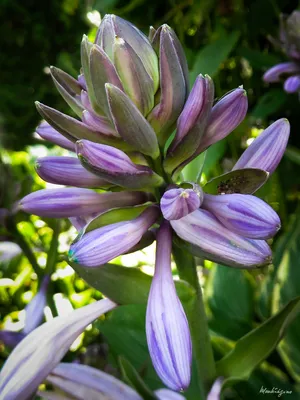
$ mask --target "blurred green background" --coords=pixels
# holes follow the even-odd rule
[[[31,0],[0,0],[0,70],[0,242],[0,308],[2,329],[22,330],[23,310],[38,289],[38,280],[28,260],[13,243],[31,248],[41,269],[54,268],[48,298],[48,317],[62,314],[65,308],[75,308],[87,304],[93,299],[101,298],[101,293],[84,282],[66,263],[63,258],[76,232],[66,220],[61,223],[19,213],[7,220],[5,210],[13,211],[16,201],[29,192],[47,186],[34,172],[34,160],[40,156],[65,154],[64,151],[42,142],[33,135],[40,118],[34,106],[35,99],[68,113],[68,108],[54,87],[49,74],[49,66],[54,65],[77,77],[80,66],[80,44],[83,33],[94,36],[101,17],[106,13],[113,13],[131,21],[147,34],[150,25],[157,27],[163,23],[169,24],[176,32],[186,52],[192,82],[199,73],[212,75],[215,83],[216,98],[241,85],[248,91],[249,109],[247,118],[230,136],[209,149],[204,169],[204,181],[229,170],[241,153],[262,130],[277,118],[286,117],[291,121],[291,134],[288,149],[277,171],[258,194],[279,213],[282,221],[282,229],[272,244],[275,253],[274,265],[265,269],[252,271],[235,270],[199,260],[199,275],[203,286],[216,358],[223,356],[237,340],[275,313],[300,292],[300,137],[299,100],[297,94],[289,95],[283,92],[281,83],[269,85],[261,81],[264,70],[286,59],[284,55],[274,50],[268,39],[268,34],[277,38],[280,13],[290,13],[299,6],[298,1],[282,0],[165,0],[88,0],[53,0],[48,3]],[[118,375],[117,356],[124,355],[137,368],[151,388],[162,386],[150,365],[145,339],[144,326],[145,304],[125,306],[113,312],[111,318],[98,321],[83,335],[66,358],[69,362],[75,358]],[[277,387],[294,392],[282,398],[299,399],[296,391],[300,381],[300,316],[292,324],[280,345],[251,375],[249,380],[237,383],[225,391],[225,399],[247,399],[265,398],[259,391],[260,387]],[[132,256],[119,257],[116,264],[140,267],[144,272],[153,273],[153,247]],[[190,180],[198,174],[197,159],[185,172],[185,177]],[[0,344],[0,363],[4,362],[11,349]],[[196,400],[192,385],[187,397]],[[267,395],[275,399],[279,395]]]

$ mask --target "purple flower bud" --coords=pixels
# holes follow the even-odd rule
[[[214,88],[213,83],[208,76],[199,75],[197,78],[186,102],[183,110],[178,119],[176,135],[171,145],[171,150],[173,150],[192,129],[197,127],[199,143],[204,130],[211,109],[214,96]],[[205,124],[203,124],[203,120],[205,120]],[[195,144],[195,148],[198,144]]]
[[[179,220],[170,222],[173,228],[179,237],[197,247],[199,255],[209,260],[234,267],[248,268],[261,266],[270,264],[272,258],[270,249],[266,242],[259,240],[248,239],[240,236],[223,226],[214,215],[207,211],[199,209]]]
[[[98,213],[93,213],[93,214],[82,216],[77,217],[73,217],[69,218],[69,220],[74,227],[75,227],[78,232],[82,230],[88,223],[98,215]]]
[[[198,190],[177,188],[171,189],[166,191],[162,197],[160,202],[161,208],[162,213],[165,219],[170,220],[177,220],[189,214],[194,211],[200,207],[203,200],[203,192],[201,188],[197,185]]]
[[[174,40],[174,32],[167,25],[163,25],[159,31],[159,46],[160,78],[160,101],[149,114],[148,119],[158,136],[160,144],[164,144],[173,129],[177,119],[182,111],[187,95],[188,89],[185,78],[184,69],[181,58],[178,53],[176,42]]]
[[[55,184],[72,186],[86,188],[112,186],[108,182],[85,169],[77,158],[69,157],[50,156],[48,157],[39,158],[36,162],[36,171],[41,178],[47,182]]]
[[[152,282],[149,296],[146,315],[146,332],[149,351],[154,368],[164,384],[173,390],[180,391],[185,389],[189,386],[191,373],[192,348],[188,322],[180,301],[177,295],[171,271],[171,259],[172,235],[169,223],[164,222],[159,231],[157,237],[157,247],[156,254],[155,273]]]
[[[8,400],[29,398],[34,394],[38,387],[66,354],[70,346],[78,336],[90,323],[101,315],[111,310],[117,305],[108,299],[103,299],[74,311],[67,316],[57,317],[34,330],[21,341],[12,352],[8,358],[2,369],[0,379],[0,392],[3,399]]]
[[[294,93],[299,91],[300,87],[300,76],[298,75],[296,76],[292,76],[286,79],[286,80],[284,83],[284,90],[288,93]]]
[[[80,399],[92,400],[90,399],[111,399],[142,400],[142,397],[130,387],[113,376],[106,373],[98,369],[85,365],[66,363],[60,363],[51,373],[46,380],[55,388],[66,393],[72,397],[77,398],[80,393]]]
[[[32,193],[24,197],[19,204],[19,209],[32,214],[52,218],[65,218],[103,212],[110,208],[134,205],[146,201],[146,195],[141,192],[102,193],[97,193],[92,190],[77,188],[63,188],[61,189],[43,189]]]
[[[214,383],[209,393],[208,392],[207,400],[220,400],[221,398],[222,380],[221,378],[218,378]]]
[[[111,183],[132,189],[139,189],[151,186],[158,186],[163,183],[163,179],[146,166],[134,164],[128,156],[123,152],[113,147],[93,143],[85,140],[81,140],[76,143],[77,154],[82,163],[85,167],[104,179]]]
[[[293,74],[300,73],[300,66],[294,62],[284,62],[286,63],[282,63],[278,64],[267,70],[263,76],[263,80],[266,82],[272,83],[274,82],[278,82],[283,74]]]
[[[150,206],[136,218],[130,221],[120,222],[105,226],[91,231],[83,235],[79,240],[74,242],[70,247],[69,256],[70,261],[78,263],[87,267],[97,267],[106,263],[116,257],[126,252],[140,241],[143,235],[156,221],[159,215],[159,210],[157,206]],[[119,196],[121,193],[115,193]]]
[[[156,91],[159,85],[159,81],[158,58],[147,37],[142,32],[129,22],[117,16],[107,14],[103,18],[99,28],[95,42],[97,44],[107,53],[111,60],[114,60],[113,46],[117,37],[123,39],[133,50],[139,58],[148,74],[154,82],[154,91]]]
[[[78,77],[78,82],[80,85],[82,89],[86,91],[87,89],[86,85],[86,81],[83,74],[80,74]]]
[[[47,304],[47,291],[50,280],[51,279],[49,275],[46,275],[43,279],[40,288],[38,292],[26,307],[25,309],[26,313],[25,326],[22,332],[27,335],[28,334],[37,327],[39,326],[43,319],[44,313],[44,309]]]
[[[202,207],[214,214],[223,225],[231,231],[243,236],[255,239],[267,239],[273,237],[280,228],[280,220],[276,212],[266,203],[262,200],[254,196],[239,194],[211,195],[205,194]]]
[[[135,150],[152,157],[157,158],[159,154],[158,144],[156,135],[149,123],[144,117],[135,105],[129,98],[129,97],[118,88],[112,84],[106,83],[106,91],[110,110],[113,122],[116,130],[122,138],[132,146]]]
[[[176,392],[166,389],[159,389],[154,392],[156,396],[159,400],[185,400],[185,397],[182,395]]]
[[[4,330],[0,330],[0,341],[4,343],[4,345],[10,347],[8,348],[13,348],[17,346],[24,338],[26,336],[23,332],[19,332]]]
[[[207,127],[203,136],[199,147],[196,152],[197,155],[204,151],[209,146],[223,139],[230,133],[242,122],[246,115],[248,107],[248,103],[246,91],[242,88],[238,88],[224,95],[214,106],[211,111]]]
[[[144,115],[148,115],[154,105],[154,85],[153,80],[149,75],[144,66],[141,60],[130,45],[121,38],[117,37],[114,43],[114,63],[123,84],[124,89],[126,93],[141,112]]]
[[[44,121],[40,123],[40,124],[36,129],[36,131],[43,139],[53,143],[61,147],[71,151],[75,151],[75,144],[69,140],[67,139],[52,127],[48,122]]]
[[[255,168],[264,170],[272,174],[278,165],[285,151],[290,133],[290,125],[288,119],[283,118],[276,121],[272,124],[259,135],[243,153],[233,168],[232,170],[248,168]]]

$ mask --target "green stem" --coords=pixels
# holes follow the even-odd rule
[[[46,266],[45,271],[45,273],[50,275],[53,271],[57,262],[58,256],[58,241],[60,230],[60,222],[59,220],[55,220],[54,222],[52,239],[51,241],[50,248],[48,254]]]
[[[212,384],[216,377],[216,370],[210,338],[208,324],[203,299],[201,287],[200,288],[194,257],[182,249],[175,245],[173,245],[173,256],[176,263],[180,278],[190,284],[196,290],[196,295],[187,306],[187,312],[193,347],[193,354],[197,365],[198,379],[201,385],[202,397],[204,400],[210,389]]]
[[[14,219],[11,215],[7,220],[7,226],[8,230],[12,235],[17,244],[19,245],[28,261],[29,261],[35,273],[37,274],[38,278],[40,278],[44,275],[38,263],[36,258],[29,245],[24,237],[18,229]]]

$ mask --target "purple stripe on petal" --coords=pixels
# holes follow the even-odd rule
[[[53,143],[61,147],[71,151],[75,151],[75,144],[69,140],[67,139],[57,131],[45,121],[43,121],[36,129],[36,131],[43,139]]]
[[[192,189],[186,189],[178,188],[176,189],[172,189],[165,192],[161,199],[160,205],[164,218],[168,220],[177,220],[185,216],[199,208],[201,204],[201,199],[197,193]]]
[[[143,235],[155,222],[159,215],[159,208],[156,206],[149,206],[143,213],[133,220],[111,224],[84,234],[80,239],[71,245],[69,253],[69,257],[71,261],[78,263],[87,267],[97,267],[128,251],[140,241]]]
[[[92,190],[77,188],[63,188],[61,189],[45,189],[34,192],[24,197],[19,203],[19,209],[32,214],[52,218],[66,218],[103,212],[111,208],[140,204],[147,201],[147,196],[141,192],[102,193],[97,193]]]
[[[111,186],[108,182],[88,171],[83,167],[78,159],[74,157],[49,156],[47,157],[39,158],[36,162],[36,170],[39,176],[46,181],[55,184],[87,188]]]
[[[272,124],[259,135],[244,152],[232,169],[256,168],[264,170],[270,173],[273,173],[280,161],[285,151],[290,133],[290,125],[288,119],[283,118],[276,121]]]
[[[212,261],[219,262],[229,266],[249,268],[265,265],[271,263],[271,251],[267,243],[261,240],[255,240],[242,237],[233,232],[222,225],[215,216],[208,211],[199,209],[179,220],[170,222],[177,235],[182,239],[198,247],[199,251],[203,253],[206,258]]]
[[[205,194],[202,207],[216,216],[223,225],[233,232],[246,237],[257,239],[267,239],[273,237],[280,228],[280,219],[274,210],[266,203],[262,200],[254,196],[239,194],[228,194],[215,196]]]
[[[176,292],[171,270],[171,258],[172,236],[171,230],[169,224],[165,221],[162,225],[157,235],[157,247],[155,269],[155,274],[152,283],[148,300],[146,319],[146,331],[149,350],[153,365],[157,373],[168,388],[179,391],[185,389],[189,386],[191,370],[191,358],[192,356],[191,341],[187,319],[182,306]]]
[[[297,64],[293,62],[284,62],[286,63],[281,63],[274,66],[266,71],[262,79],[266,82],[278,82],[283,74],[291,74],[300,73],[300,66]]]
[[[0,342],[3,342],[5,346],[8,346],[9,348],[13,348],[17,346],[24,338],[26,335],[22,332],[18,332],[5,330],[1,330],[0,333]]]

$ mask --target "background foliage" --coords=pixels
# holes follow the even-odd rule
[[[288,150],[277,171],[259,193],[281,216],[282,229],[273,242],[274,264],[266,269],[251,271],[237,270],[198,260],[200,277],[203,287],[216,358],[219,359],[231,349],[236,341],[280,310],[293,298],[300,295],[300,173],[299,100],[297,95],[288,95],[283,92],[281,84],[266,85],[262,80],[262,74],[268,68],[286,57],[273,49],[267,37],[277,36],[279,14],[292,12],[298,5],[298,1],[280,0],[170,0],[162,2],[158,0],[106,0],[84,1],[74,0],[52,1],[46,4],[33,0],[19,1],[2,0],[0,10],[1,64],[0,104],[0,208],[12,211],[17,200],[31,191],[46,186],[34,172],[34,159],[47,154],[62,154],[62,150],[44,144],[33,136],[33,132],[40,119],[33,102],[37,100],[64,111],[68,111],[49,78],[48,66],[52,64],[76,76],[80,65],[79,45],[83,33],[95,34],[96,27],[92,22],[98,16],[92,10],[98,10],[100,14],[113,13],[131,21],[146,33],[150,24],[156,27],[165,22],[174,28],[185,48],[189,63],[191,82],[200,73],[212,75],[215,83],[217,97],[242,84],[247,91],[249,100],[249,116],[230,136],[209,149],[204,168],[204,180],[229,170],[243,150],[262,129],[279,117],[287,117],[291,123],[291,135]],[[48,296],[47,318],[84,305],[102,296],[95,283],[87,284],[64,260],[64,255],[75,233],[67,221],[59,225],[54,221],[18,213],[6,220],[2,211],[0,221],[7,220],[0,228],[0,310],[3,329],[20,330],[24,319],[23,309],[37,291],[39,279],[32,269],[32,256],[43,272],[52,270],[52,279]],[[150,364],[144,329],[145,309],[144,295],[149,289],[149,280],[135,270],[129,281],[122,280],[122,272],[117,270],[113,276],[108,272],[101,277],[115,293],[133,293],[134,299],[122,299],[123,306],[111,313],[110,317],[97,322],[80,337],[66,357],[68,361],[77,359],[120,376],[118,359],[121,355],[131,362],[152,389],[162,386]],[[293,391],[289,399],[299,398],[297,392],[300,380],[300,316],[287,329],[287,334],[276,349],[270,345],[266,352],[268,359],[249,373],[249,379],[228,385],[223,395],[227,399],[250,399],[263,397],[259,392],[261,386]],[[118,257],[116,265],[137,266],[147,273],[153,273],[153,247],[132,256]],[[196,177],[201,160],[197,159],[185,171],[186,179]],[[0,346],[0,355],[2,364],[10,351],[8,347]],[[195,399],[195,383],[193,381],[186,398]]]

